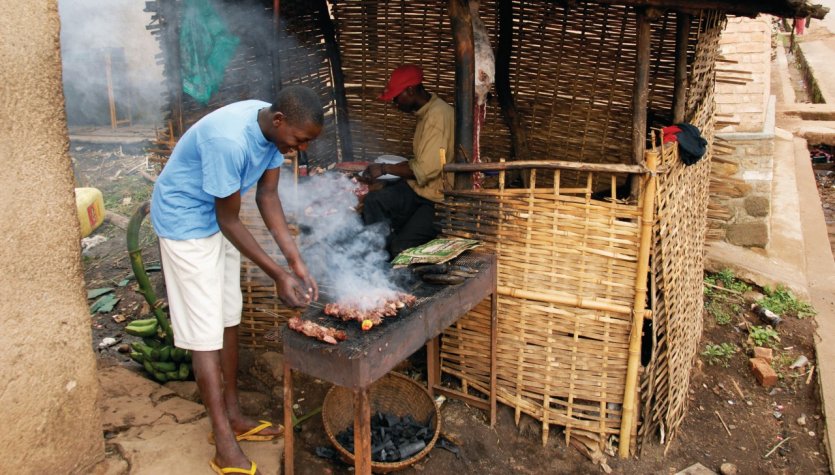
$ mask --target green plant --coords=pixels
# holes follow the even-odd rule
[[[770,310],[780,316],[794,316],[800,319],[816,315],[816,311],[809,303],[798,300],[791,291],[784,287],[779,285],[773,290],[767,287],[763,289],[766,296],[757,302],[761,306]]]
[[[751,290],[751,287],[746,283],[736,278],[732,270],[726,268],[716,273],[706,275],[704,279],[705,287],[704,291],[705,295],[710,296],[714,294],[712,286],[716,286],[742,293]]]
[[[773,346],[775,343],[780,341],[779,334],[770,326],[752,326],[749,330],[749,337],[756,346]]]
[[[717,325],[725,325],[729,324],[732,320],[732,316],[727,310],[725,305],[720,301],[713,299],[707,303],[706,308],[707,312],[714,318]]]
[[[721,364],[724,367],[728,367],[730,358],[736,353],[736,346],[730,343],[725,342],[720,344],[707,344],[704,351],[701,353],[705,358],[709,365]]]

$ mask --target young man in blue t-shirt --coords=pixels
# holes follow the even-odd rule
[[[318,298],[318,287],[308,270],[289,231],[278,195],[279,169],[286,153],[306,149],[309,142],[321,133],[323,121],[323,108],[315,92],[303,86],[292,86],[281,89],[274,104],[253,100],[234,103],[210,113],[195,124],[182,136],[154,187],[151,209],[151,220],[159,239],[175,342],[176,346],[193,351],[193,366],[202,400],[210,417],[217,454],[209,463],[218,474],[224,468],[238,467],[256,473],[256,463],[249,462],[238,444],[238,440],[269,440],[281,434],[283,429],[268,423],[259,423],[243,415],[240,411],[236,381],[238,358],[238,325],[241,319],[240,258],[241,252],[275,281],[280,299],[292,307],[301,307]],[[263,220],[287,260],[292,273],[280,267],[259,245],[240,220],[241,195],[256,185],[256,201]]]

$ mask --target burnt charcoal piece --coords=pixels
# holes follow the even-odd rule
[[[385,413],[376,412],[371,419],[371,443],[372,461],[381,462],[394,462],[406,459],[413,456],[425,448],[433,436],[431,425],[424,425],[417,422],[409,415],[402,417]],[[336,438],[340,445],[350,452],[354,452],[354,440],[353,427],[349,427],[338,434]],[[434,416],[430,416],[427,422],[432,423]]]

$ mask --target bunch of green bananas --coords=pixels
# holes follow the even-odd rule
[[[169,346],[155,336],[144,337],[142,341],[136,341],[131,344],[132,349],[130,356],[133,360],[143,365],[144,369],[157,381],[161,383],[187,379],[191,372],[191,352],[183,349]]]
[[[140,337],[151,337],[157,335],[158,323],[156,317],[131,321],[125,328],[127,334]]]

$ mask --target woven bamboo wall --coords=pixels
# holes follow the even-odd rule
[[[239,332],[239,344],[243,347],[255,349],[266,348],[281,352],[280,332],[277,331],[288,319],[299,314],[298,310],[290,309],[279,300],[275,282],[246,257],[241,256],[241,286],[243,297],[243,307]],[[281,265],[287,267],[286,260],[264,224],[254,199],[256,189],[252,188],[242,199],[240,216],[242,221],[268,255]]]
[[[445,235],[482,239],[498,255],[498,286],[575,298],[578,305],[559,305],[500,293],[499,306],[497,393],[499,401],[515,408],[517,417],[523,412],[543,421],[543,443],[548,437],[549,423],[565,426],[567,439],[573,434],[591,437],[602,445],[610,435],[620,432],[620,408],[623,398],[632,303],[634,299],[641,203],[626,204],[592,199],[594,175],[586,172],[586,184],[579,187],[563,187],[559,172],[546,172],[551,185],[537,186],[539,174],[531,173],[532,189],[487,189],[479,191],[448,191],[440,214]],[[442,371],[461,379],[464,387],[486,394],[489,375],[488,341],[490,309],[482,304],[445,333],[442,344]],[[616,176],[606,175],[611,197],[615,193]],[[593,309],[589,302],[612,307],[607,310]]]
[[[652,339],[653,343],[652,359],[643,375],[640,392],[643,406],[640,440],[644,443],[660,431],[670,440],[683,420],[687,408],[690,373],[702,333],[704,248],[710,167],[712,152],[710,145],[704,158],[695,165],[687,167],[678,158],[678,147],[661,147],[661,169],[667,171],[659,174],[655,228],[656,232],[652,262],[653,281],[651,290],[653,317]],[[724,14],[714,11],[693,17],[689,79],[686,120],[699,127],[709,144],[713,143],[714,102],[713,98],[718,41],[725,22]]]

